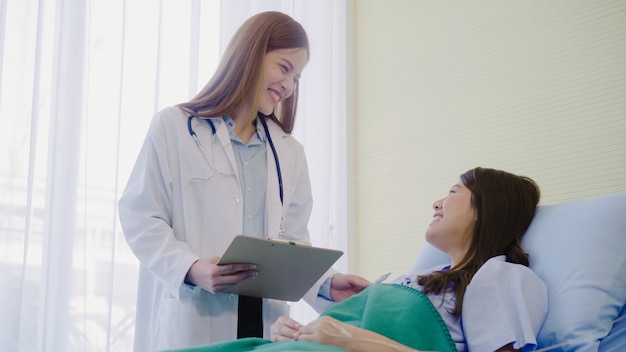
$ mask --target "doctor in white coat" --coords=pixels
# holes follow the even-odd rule
[[[307,164],[302,145],[291,136],[297,102],[297,83],[309,57],[307,36],[302,27],[288,15],[269,11],[252,17],[241,26],[231,41],[213,78],[191,101],[159,111],[155,116],[119,204],[120,221],[128,244],[141,263],[136,314],[135,351],[150,351],[182,348],[237,339],[239,296],[220,292],[226,288],[256,275],[251,264],[217,265],[219,258],[236,235],[284,237],[291,240],[310,243],[307,225],[312,210],[312,199]],[[305,296],[306,302],[319,311],[364,289],[370,282],[358,276],[338,273],[331,269]],[[270,325],[281,315],[290,315],[286,302],[262,299],[262,337],[270,338]],[[246,155],[256,155],[250,161]],[[248,165],[256,166],[252,172]]]

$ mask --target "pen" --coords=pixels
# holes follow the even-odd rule
[[[374,283],[381,283],[388,278],[391,274],[391,272],[389,272],[387,273],[382,275],[375,280]]]

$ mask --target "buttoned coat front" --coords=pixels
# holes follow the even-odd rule
[[[223,119],[212,119],[217,129],[214,136],[208,123],[201,118],[192,118],[191,125],[215,168],[212,167],[190,134],[187,114],[178,108],[170,107],[159,112],[154,117],[119,204],[120,221],[129,246],[140,261],[135,337],[135,351],[150,351],[197,346],[236,338],[238,300],[236,295],[224,293],[213,294],[202,289],[185,284],[184,279],[189,268],[197,259],[220,256],[235,236],[243,232],[243,203],[230,136]],[[267,182],[265,223],[267,236],[277,236],[284,219],[285,237],[291,240],[311,243],[307,227],[312,207],[312,199],[307,163],[302,145],[268,118],[268,127],[278,155],[283,178],[284,200],[282,205],[279,195],[277,170],[271,148],[267,147]],[[269,326],[281,315],[289,315],[289,308],[286,302],[264,299],[264,336],[269,338]],[[336,271],[331,269],[305,296],[305,300],[320,312],[329,304],[317,296],[320,283]]]

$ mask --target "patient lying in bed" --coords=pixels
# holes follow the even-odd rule
[[[547,290],[540,278],[527,267],[529,261],[520,246],[521,239],[533,218],[540,194],[538,187],[531,179],[496,170],[477,168],[464,173],[445,198],[435,202],[433,220],[426,232],[426,240],[450,256],[452,264],[420,273],[410,273],[395,282],[424,292],[441,316],[458,350],[492,351],[499,350],[532,350],[536,345],[536,337],[547,313]],[[273,340],[281,341],[290,339],[312,341],[336,346],[349,350],[381,350],[382,346],[402,350],[402,346],[370,332],[330,318],[321,318],[305,326],[301,326],[288,317],[282,317],[272,328]],[[411,317],[404,317],[400,324],[405,322]]]
[[[444,198],[435,202],[433,220],[425,234],[427,242],[451,256],[451,264],[401,276],[392,284],[374,284],[361,293],[331,307],[317,319],[305,326],[284,315],[272,327],[272,341],[260,339],[245,339],[192,349],[198,351],[238,351],[242,350],[269,351],[301,350],[310,351],[411,351],[420,350],[453,351],[529,351],[536,348],[536,337],[547,314],[547,290],[540,278],[528,268],[528,258],[520,246],[522,237],[534,216],[540,193],[537,184],[528,178],[493,169],[475,168],[464,173]]]

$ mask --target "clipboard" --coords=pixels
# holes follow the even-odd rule
[[[249,263],[256,264],[258,273],[257,278],[245,280],[221,292],[234,293],[249,296],[283,300],[296,302],[301,299],[304,295],[343,254],[342,251],[318,247],[285,240],[269,239],[238,235],[233,240],[217,264]]]

